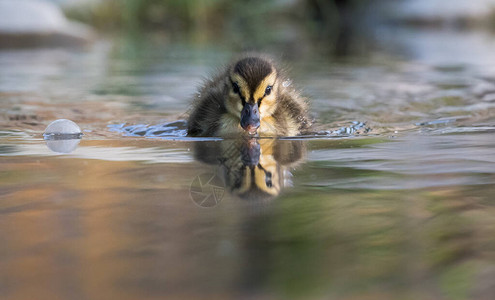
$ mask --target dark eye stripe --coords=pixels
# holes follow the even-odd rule
[[[266,90],[265,88],[265,93],[262,97],[258,99],[258,106],[260,106],[261,102],[265,96],[271,95],[270,94],[272,90],[273,86],[267,86]]]
[[[243,106],[245,103],[245,99],[242,94],[241,94],[239,85],[231,79],[230,80],[234,93],[238,94],[238,95],[241,99]]]
[[[233,85],[233,89],[234,93],[238,94],[240,93],[240,89],[237,83],[235,82],[233,82],[232,85]]]
[[[261,102],[265,96],[265,94],[263,97],[259,98],[257,102],[258,104],[259,107],[261,103]]]
[[[236,82],[229,77],[229,80],[230,82],[234,92],[238,94],[240,93],[240,88],[237,82]]]

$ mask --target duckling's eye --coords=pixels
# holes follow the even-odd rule
[[[267,86],[266,90],[265,91],[265,95],[269,95],[270,94],[272,90],[272,86]]]
[[[237,83],[235,82],[232,83],[234,93],[238,94],[240,93],[240,89]]]

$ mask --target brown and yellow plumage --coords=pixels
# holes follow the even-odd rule
[[[295,136],[308,129],[311,123],[307,115],[307,105],[305,99],[293,88],[282,83],[287,79],[282,71],[276,68],[272,60],[264,56],[258,55],[246,55],[229,65],[217,75],[206,81],[199,91],[199,95],[194,104],[188,122],[188,136],[237,136],[246,133],[251,135],[258,134],[262,136]]]

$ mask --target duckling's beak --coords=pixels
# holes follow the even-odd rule
[[[259,127],[260,127],[260,118],[258,106],[256,103],[248,103],[246,102],[241,112],[241,121],[240,123],[242,128],[247,131],[250,135],[254,135]]]

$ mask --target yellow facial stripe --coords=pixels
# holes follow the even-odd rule
[[[256,167],[255,172],[255,177],[254,175],[255,181],[255,185],[261,190],[269,194],[273,195],[277,195],[279,191],[278,183],[273,181],[275,179],[272,172],[272,184],[273,185],[269,186],[267,184],[267,179],[265,171],[262,170]]]
[[[277,74],[275,73],[277,72],[273,72],[266,77],[263,80],[258,86],[254,94],[254,100],[257,101],[265,95],[265,91],[268,85],[269,86],[273,86],[275,82]]]

